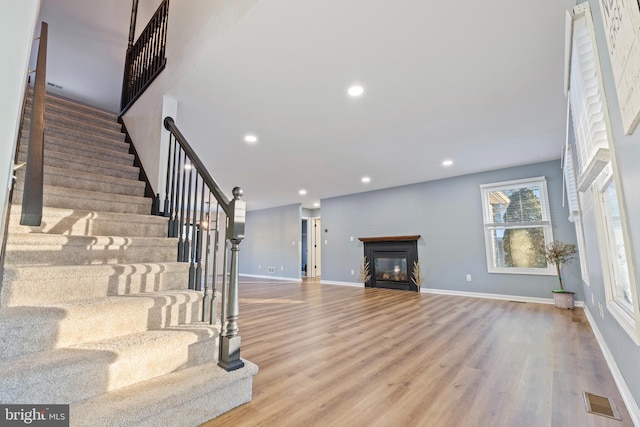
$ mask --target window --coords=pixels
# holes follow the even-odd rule
[[[607,299],[607,308],[612,315],[633,338],[638,343],[636,315],[637,306],[632,288],[632,279],[625,241],[625,233],[621,211],[616,190],[611,164],[600,175],[594,188],[599,214],[598,227],[599,241]]]
[[[493,273],[539,274],[551,275],[556,274],[552,266],[548,265],[543,255],[534,249],[553,242],[550,213],[548,203],[546,179],[543,177],[481,185],[488,272]]]
[[[636,343],[640,346],[640,311],[630,249],[626,229],[626,222],[622,199],[616,191],[618,183],[616,169],[605,97],[600,72],[600,67],[589,5],[586,1],[573,9],[571,61],[569,79],[569,93],[571,117],[575,136],[575,151],[577,187],[581,194],[580,213],[594,211],[597,226],[598,250],[601,259],[602,275],[606,296],[606,305],[609,312]],[[588,250],[582,241],[582,251]]]

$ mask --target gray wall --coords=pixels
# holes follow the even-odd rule
[[[597,0],[589,0],[594,22],[606,97],[608,105],[615,156],[618,172],[622,185],[618,190],[623,196],[631,247],[635,248],[632,259],[636,269],[635,274],[636,280],[640,280],[640,276],[637,270],[640,265],[640,202],[638,191],[640,187],[640,129],[636,129],[632,136],[625,136],[621,119],[602,22],[600,7]],[[584,290],[587,301],[586,308],[590,313],[609,348],[636,402],[640,402],[640,370],[637,365],[640,360],[640,349],[606,311],[603,320],[598,315],[598,303],[605,305],[606,300],[602,273],[597,245],[597,237],[593,212],[582,213],[590,272],[590,288],[585,285]],[[591,302],[591,292],[595,300],[595,306]]]
[[[240,261],[239,268],[241,274],[245,274],[293,279],[300,279],[300,264],[301,252],[300,248],[301,234],[301,208],[299,204],[281,207],[247,212],[245,234],[245,238],[240,247]],[[275,273],[268,273],[268,267],[276,267]]]
[[[480,184],[543,176],[547,178],[554,239],[576,243],[575,228],[568,220],[568,209],[562,206],[562,173],[559,160],[541,163],[370,192],[322,200],[323,236],[322,281],[357,282],[360,261],[363,256],[363,244],[356,238],[401,235],[420,235],[418,249],[421,268],[426,277],[423,288],[541,298],[551,298],[551,291],[557,288],[557,278],[553,276],[506,274],[491,274],[487,273]],[[576,298],[582,299],[582,290],[578,261],[564,268],[565,288],[577,292]],[[466,274],[471,274],[472,282],[466,282]]]

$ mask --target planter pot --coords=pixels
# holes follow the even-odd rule
[[[553,291],[554,302],[556,307],[562,309],[575,309],[574,292],[564,291]]]

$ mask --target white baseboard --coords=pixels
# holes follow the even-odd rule
[[[270,276],[261,275],[243,274],[239,274],[239,276],[266,279],[273,280],[282,281],[301,282],[301,278],[294,278],[277,276],[273,276],[269,275]]]
[[[584,311],[605,359],[616,384],[629,413],[635,427],[640,427],[640,409],[625,381],[623,376],[613,356],[597,326],[597,325],[589,310],[585,309]]]
[[[333,285],[346,286],[364,288],[364,284],[363,283],[355,282],[349,282],[333,281],[321,280],[320,283],[322,284]]]
[[[546,298],[528,297],[511,295],[495,294],[448,290],[429,288],[421,288],[421,293],[426,293],[457,296],[480,298],[489,299],[523,302],[546,304],[554,304],[553,298]],[[584,307],[584,301],[576,301],[575,304],[578,307]]]

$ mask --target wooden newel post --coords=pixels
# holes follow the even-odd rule
[[[240,187],[235,187],[233,190],[234,199],[229,203],[229,215],[226,233],[226,237],[231,243],[231,254],[230,279],[227,302],[226,321],[225,335],[221,337],[219,360],[218,365],[229,372],[243,367],[244,363],[240,358],[241,338],[238,332],[239,298],[238,289],[238,280],[239,270],[238,265],[239,245],[244,237],[245,216],[246,210],[246,203],[240,199],[244,193]]]

